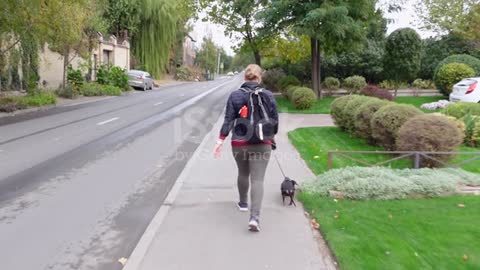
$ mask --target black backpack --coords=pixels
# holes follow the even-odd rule
[[[240,117],[240,111],[235,122],[234,131],[237,139],[248,142],[251,144],[259,144],[264,142],[273,140],[276,132],[275,128],[276,126],[276,119],[273,119],[271,114],[272,104],[269,96],[265,93],[263,88],[257,88],[253,90],[242,88],[239,89],[244,92],[244,97],[245,101],[244,104],[248,109],[248,113],[245,118]]]

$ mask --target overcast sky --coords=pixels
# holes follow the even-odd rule
[[[202,39],[210,33],[215,43],[225,48],[225,49],[229,55],[234,55],[233,51],[232,46],[236,45],[236,41],[231,39],[224,34],[224,27],[220,25],[217,25],[210,23],[203,22],[200,20],[194,23],[194,30],[192,36],[198,41],[196,45],[200,47]],[[410,27],[416,29],[423,38],[435,35],[433,33],[425,31],[419,29],[418,24],[415,17],[415,9],[414,4],[415,0],[407,0],[404,9],[401,13],[387,14],[386,17],[390,19],[394,19],[396,22],[389,24],[388,29],[388,34],[395,30],[399,28]]]

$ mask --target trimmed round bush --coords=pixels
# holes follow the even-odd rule
[[[446,114],[446,115],[454,117],[458,119],[462,118],[467,115],[469,114],[473,116],[480,116],[480,104],[478,103],[457,102],[459,103],[454,103],[449,105],[442,110],[442,113]]]
[[[388,90],[380,88],[374,85],[370,85],[372,84],[368,85],[361,90],[361,94],[366,96],[375,97],[387,100],[392,101],[394,97],[393,96]]]
[[[381,108],[392,103],[385,100],[375,99],[377,98],[372,98],[367,101],[358,107],[355,111],[354,119],[355,127],[355,135],[361,138],[366,139],[369,143],[373,143],[372,131],[371,126],[371,121],[375,113]]]
[[[270,69],[272,70],[267,70],[262,76],[262,82],[266,88],[274,92],[279,92],[280,90],[278,86],[279,81],[285,77],[287,77],[286,76],[282,69]]]
[[[435,70],[434,75],[435,76],[441,67],[447,64],[454,63],[462,63],[467,65],[474,69],[476,75],[480,75],[480,59],[477,58],[470,55],[464,54],[458,54],[456,55],[452,55],[447,57],[438,64]]]
[[[344,109],[348,102],[352,99],[358,96],[356,95],[347,95],[335,99],[331,104],[330,112],[335,124],[340,128],[344,130],[345,130],[346,126],[346,117],[344,114]]]
[[[345,79],[343,85],[346,89],[350,91],[350,93],[357,93],[367,85],[366,80],[364,77],[355,75],[356,76],[352,76]]]
[[[465,78],[472,77],[475,75],[474,69],[465,64],[459,63],[451,63],[442,66],[438,71],[434,79],[435,80],[435,84],[439,90],[446,95],[449,95],[451,92],[454,84],[460,81]]]
[[[286,91],[285,92],[285,97],[290,100],[292,99],[294,92],[298,89],[302,87],[298,86],[295,86],[291,85],[293,86],[288,86]]]
[[[317,100],[317,96],[313,90],[309,88],[303,87],[299,88],[297,88],[293,93],[291,101],[296,109],[301,109],[299,110],[307,109],[311,108]]]
[[[286,91],[288,86],[300,86],[301,84],[301,83],[296,77],[292,75],[289,75],[284,77],[279,80],[277,85],[281,92]]]
[[[455,122],[444,116],[428,114],[419,115],[405,122],[399,130],[397,136],[397,149],[401,151],[415,151],[438,152],[450,152],[454,151],[462,144],[464,137],[463,133],[458,127]],[[421,167],[437,167],[441,165],[439,162],[424,158],[421,161]],[[441,161],[448,161],[454,157],[451,155],[432,155],[432,157]]]
[[[385,148],[388,150],[395,150],[395,140],[396,140],[398,131],[403,124],[407,121],[416,116],[423,114],[423,112],[411,105],[401,104],[394,104],[382,107],[373,115],[371,122],[372,138],[375,140],[376,144]]]
[[[365,96],[358,95],[354,95],[346,104],[343,110],[343,111],[345,130],[350,133],[354,133],[355,131],[355,113],[358,108],[373,98]]]
[[[340,83],[339,79],[332,77],[327,77],[326,79],[325,77],[324,84],[325,88],[329,90],[338,90],[340,87]]]

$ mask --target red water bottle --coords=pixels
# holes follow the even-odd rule
[[[247,118],[248,114],[248,107],[245,105],[240,109],[239,114],[241,118]]]

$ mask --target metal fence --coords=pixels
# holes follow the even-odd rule
[[[397,160],[408,159],[412,160],[412,168],[416,169],[421,168],[422,161],[432,161],[449,168],[460,168],[465,165],[480,159],[480,152],[434,152],[412,151],[329,151],[327,165],[328,170],[331,170],[333,166],[333,160],[335,156],[339,156],[362,165],[370,167],[381,166],[385,165]],[[390,159],[375,163],[370,163],[364,160],[359,159],[351,156],[360,155],[388,155],[392,157]],[[436,158],[443,155],[454,156],[474,156],[470,158],[456,163],[450,163]]]

